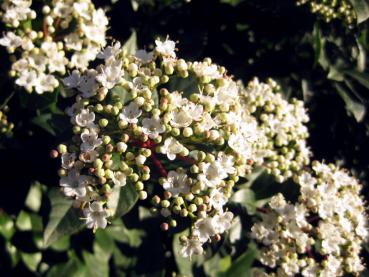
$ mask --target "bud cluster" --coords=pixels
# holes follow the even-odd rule
[[[35,91],[39,94],[54,91],[59,85],[58,77],[65,75],[68,68],[86,69],[90,61],[95,59],[102,46],[106,45],[105,34],[108,23],[107,17],[102,9],[96,9],[90,0],[57,0],[49,1],[49,4],[42,7],[42,11],[36,11],[32,9],[32,0],[4,0],[1,6],[1,19],[6,25],[8,30],[0,40],[0,45],[6,47],[9,53],[15,53],[10,75],[16,78],[15,83],[30,92]]]
[[[261,83],[256,78],[247,85],[244,94],[246,98],[248,109],[251,113],[258,121],[268,140],[268,146],[265,155],[265,165],[270,173],[277,177],[278,181],[282,182],[300,171],[304,166],[309,164],[310,151],[306,144],[306,140],[309,135],[307,127],[304,124],[308,122],[309,118],[302,102],[294,98],[289,102],[282,98],[279,87],[274,80],[269,80],[268,83]]]
[[[6,106],[1,109],[0,110],[0,134],[2,135],[11,133],[12,129],[14,128],[14,124],[8,121],[7,115],[6,114],[9,110],[8,106]]]
[[[356,24],[356,14],[349,0],[297,0],[297,6],[304,5],[308,5],[312,13],[317,14],[323,18],[327,23],[331,22],[333,20],[338,19],[344,22],[347,26],[351,26]]]
[[[281,194],[274,196],[266,208],[262,209],[262,221],[255,224],[252,228],[252,235],[263,247],[260,254],[259,259],[262,264],[273,269],[271,274],[264,273],[259,276],[293,276],[301,274],[303,276],[342,276],[348,273],[357,274],[365,268],[359,256],[363,245],[368,239],[367,217],[363,200],[360,195],[361,186],[355,178],[351,176],[345,171],[330,164],[328,165],[314,161],[310,172],[303,172],[295,178],[300,187],[300,196],[298,202],[294,204],[288,203]]]

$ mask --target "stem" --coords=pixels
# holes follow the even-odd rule
[[[163,177],[167,177],[168,175],[167,171],[166,170],[160,161],[155,154],[156,153],[152,153],[151,156],[151,158],[154,164],[158,169],[161,176]]]
[[[195,164],[196,162],[197,161],[193,159],[188,157],[177,155],[176,157],[180,160],[191,164]]]
[[[46,19],[46,17],[44,17],[43,22],[43,31],[44,37],[48,37],[49,36],[47,28]]]
[[[15,94],[15,90],[13,90],[11,94],[8,96],[0,107],[0,110],[4,108],[14,95]]]

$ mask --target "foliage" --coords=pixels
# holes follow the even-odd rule
[[[231,229],[221,241],[207,246],[205,255],[188,260],[178,256],[179,236],[187,232],[181,224],[164,234],[160,229],[160,219],[149,212],[150,201],[144,201],[132,208],[137,199],[137,194],[127,200],[125,191],[114,191],[116,219],[105,229],[92,233],[81,229],[80,217],[56,188],[59,177],[55,173],[59,165],[48,157],[49,150],[70,137],[69,120],[63,115],[65,108],[73,102],[69,91],[60,86],[53,94],[31,95],[15,86],[7,73],[11,67],[6,51],[1,48],[0,53],[3,62],[0,66],[1,108],[0,139],[0,165],[2,170],[0,205],[0,272],[6,276],[130,276],[167,276],[173,273],[197,276],[249,276],[258,264],[255,260],[258,250],[249,237],[253,216],[279,191],[290,201],[295,201],[299,190],[290,180],[279,185],[272,177],[261,170],[250,175],[237,188],[228,209],[237,215]],[[368,58],[369,44],[369,7],[365,0],[348,0],[357,18],[348,25],[340,18],[327,22],[321,16],[311,13],[307,6],[297,6],[295,1],[280,0],[250,1],[239,0],[191,1],[174,0],[126,1],[93,1],[99,7],[107,8],[111,27],[107,34],[121,41],[129,41],[126,52],[131,53],[132,49],[149,47],[154,38],[170,35],[172,39],[180,41],[179,53],[187,59],[194,60],[209,56],[217,63],[225,65],[236,78],[245,81],[254,76],[265,78],[271,77],[279,82],[286,97],[303,99],[309,110],[310,119],[308,143],[313,150],[315,159],[337,160],[363,180],[363,194],[368,200],[369,130],[368,104],[369,80]],[[369,264],[369,254],[364,252],[364,260]],[[115,95],[125,95],[116,88]]]

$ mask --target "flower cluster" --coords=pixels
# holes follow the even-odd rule
[[[351,26],[356,23],[356,14],[349,0],[297,0],[297,5],[309,5],[311,12],[319,15],[328,23],[335,19],[342,20],[347,26]]]
[[[260,276],[294,276],[300,274],[305,277],[320,276],[341,276],[347,273],[357,274],[365,268],[359,256],[363,244],[368,238],[367,218],[363,201],[359,194],[362,187],[355,178],[350,176],[346,171],[333,166],[318,162],[313,162],[312,171],[301,173],[296,179],[300,187],[300,197],[296,204],[289,204],[280,193],[271,199],[267,208],[263,209],[262,221],[255,224],[252,228],[253,237],[263,246],[259,259],[261,263],[272,269],[272,273],[266,273]]]
[[[295,173],[298,173],[304,166],[309,164],[310,151],[306,144],[306,140],[309,134],[306,126],[304,125],[309,119],[302,101],[293,98],[290,103],[283,98],[278,86],[273,80],[269,80],[268,83],[260,83],[257,78],[247,84],[244,93],[249,111],[258,121],[268,139],[268,146],[264,155],[266,156],[265,165],[270,172],[281,182],[290,177]]]
[[[5,46],[10,54],[16,52],[16,57],[10,72],[11,76],[16,77],[15,83],[30,92],[35,91],[39,94],[54,91],[59,85],[58,77],[65,75],[68,68],[86,69],[90,61],[95,59],[102,46],[106,45],[105,34],[108,22],[103,9],[96,9],[90,0],[53,0],[47,5],[43,6],[42,11],[36,13],[32,8],[32,0],[4,0],[1,6],[2,10],[1,15],[2,21],[7,25],[8,30],[0,40],[0,45]],[[43,16],[37,16],[40,12]]]
[[[155,49],[151,52],[140,50],[133,55],[127,55],[118,42],[105,48],[97,57],[105,61],[94,69],[89,69],[82,73],[75,69],[70,76],[64,79],[65,86],[77,92],[76,101],[67,111],[73,125],[74,137],[71,144],[58,146],[62,161],[60,184],[66,196],[73,197],[76,205],[83,209],[89,228],[105,228],[109,214],[109,197],[112,188],[133,185],[139,193],[139,199],[145,199],[148,193],[143,189],[150,183],[157,189],[157,182],[162,186],[154,191],[152,212],[161,214],[166,220],[161,226],[163,230],[176,226],[179,218],[188,218],[192,222],[190,235],[182,239],[184,256],[201,253],[203,244],[212,238],[218,240],[221,234],[230,227],[233,216],[225,207],[234,185],[253,170],[254,165],[262,165],[268,144],[264,131],[258,124],[258,120],[249,111],[249,100],[243,87],[227,76],[225,69],[206,59],[201,62],[187,62],[176,57],[175,42],[157,40]],[[179,82],[186,82],[185,89],[180,90]]]
[[[9,109],[8,106],[3,107],[5,108],[0,109],[0,134],[9,134],[12,130],[14,128],[14,124],[8,121],[8,119],[6,113],[7,113]]]

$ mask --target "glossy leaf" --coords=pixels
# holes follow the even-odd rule
[[[110,208],[112,216],[116,218],[120,217],[129,212],[133,207],[137,201],[138,199],[138,194],[134,186],[131,182],[127,180],[127,184],[125,186],[121,187],[115,187],[113,188],[110,196],[108,202],[108,207]]]
[[[47,247],[51,244],[59,239],[65,235],[70,235],[75,233],[82,229],[84,222],[80,218],[80,211],[72,206],[72,201],[64,196],[60,191],[55,189],[50,192],[49,196],[51,203],[51,210],[46,228],[44,232],[44,246]]]

